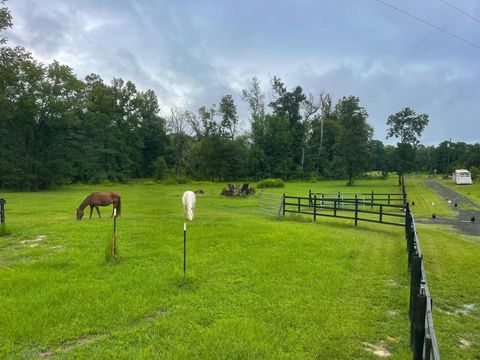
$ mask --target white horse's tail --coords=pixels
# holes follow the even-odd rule
[[[185,212],[188,220],[191,221],[193,220],[194,216],[196,201],[195,195],[194,192],[190,191],[186,191],[183,195],[182,200]]]

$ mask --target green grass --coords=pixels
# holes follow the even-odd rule
[[[383,341],[394,359],[409,359],[408,276],[403,229],[376,224],[360,223],[357,228],[343,220],[319,218],[315,224],[305,217],[302,222],[288,216],[279,222],[256,214],[257,198],[228,199],[219,195],[224,183],[194,183],[183,185],[138,184],[99,186],[71,186],[63,190],[37,193],[1,193],[8,200],[7,215],[9,235],[0,239],[0,358],[36,358],[52,354],[62,358],[90,358],[242,359],[263,358],[376,359],[363,343],[378,344]],[[446,261],[452,252],[436,254],[438,243],[447,246],[454,235],[426,228],[421,229],[430,287],[436,301],[452,302],[459,287],[462,269],[461,260],[449,264],[451,273],[446,274],[438,261]],[[112,235],[111,208],[101,208],[103,219],[75,221],[75,209],[89,192],[114,189],[122,193],[122,217],[118,221],[118,240],[122,261],[115,263],[105,262],[105,248]],[[345,181],[329,181],[313,183],[287,183],[285,189],[271,189],[267,191],[307,196],[309,190],[320,192],[400,192],[393,178],[385,180],[361,180],[353,187],[345,187]],[[183,277],[183,211],[180,198],[184,190],[204,189],[205,195],[198,196],[196,219],[188,224],[187,277]],[[468,318],[459,320],[434,313],[443,357],[459,352],[453,340],[447,340],[451,322],[468,336],[475,325],[466,325]],[[459,246],[479,246],[476,242],[461,240]],[[479,293],[476,280],[471,280],[472,294]],[[470,354],[479,348],[473,347],[463,353]],[[417,194],[424,194],[419,183]]]
[[[454,183],[451,179],[438,180],[441,184],[463,195],[472,200],[478,204],[480,204],[480,183],[476,182],[470,185],[458,185]],[[475,210],[478,209],[470,205],[469,207],[467,202],[462,202],[462,209],[467,210]]]
[[[413,212],[416,217],[430,217],[434,213],[440,216],[446,216],[453,217],[457,215],[448,205],[446,201],[433,190],[424,184],[422,178],[406,177],[407,195],[409,203],[415,202],[415,205],[411,207]]]

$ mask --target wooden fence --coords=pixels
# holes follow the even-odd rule
[[[313,192],[309,189],[309,198],[313,199],[314,196],[321,200],[326,199],[330,199],[334,198],[344,200],[353,200],[357,199],[372,206],[376,203],[384,203],[389,204],[404,205],[406,201],[406,193],[402,191],[402,193],[375,193],[373,190],[369,193],[344,193],[340,192],[334,193],[323,193]]]
[[[432,314],[432,306],[433,302],[429,290],[423,260],[423,256],[420,246],[414,217],[407,202],[406,206],[405,233],[407,243],[409,271],[411,276],[410,293],[409,314],[411,323],[410,338],[413,354],[413,359],[417,359],[428,360],[426,359],[440,360],[440,355],[436,338],[435,333]]]
[[[370,201],[362,201],[357,198],[351,199],[317,197],[317,194],[308,197],[290,196],[283,194],[283,200],[282,213],[296,213],[313,216],[315,223],[318,216],[329,217],[333,217],[353,220],[355,225],[358,226],[358,221],[362,221],[386,224],[397,226],[404,226],[405,222],[405,206],[385,203],[374,203]],[[368,211],[365,207],[369,207]]]
[[[408,266],[410,273],[410,298],[409,305],[410,329],[410,341],[414,360],[440,360],[440,355],[435,333],[432,314],[432,300],[429,290],[423,262],[423,256],[419,243],[415,220],[407,201],[405,187],[403,187],[402,194],[395,194],[402,196],[402,205],[391,204],[393,194],[376,194],[375,203],[373,192],[371,197],[365,201],[359,201],[358,194],[352,199],[346,199],[339,196],[335,198],[320,196],[316,193],[309,192],[309,197],[288,196],[283,193],[282,213],[296,213],[314,216],[312,220],[316,221],[317,216],[334,217],[353,220],[356,226],[359,221],[373,222],[404,227],[407,242],[408,258]],[[393,218],[402,220],[398,222],[385,221],[385,218]],[[369,206],[370,210],[362,209],[358,206]],[[371,217],[362,217],[364,213]],[[387,202],[382,203],[381,199]]]

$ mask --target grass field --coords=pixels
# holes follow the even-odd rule
[[[224,184],[200,183],[184,185],[161,185],[139,182],[126,185],[102,186],[71,186],[63,190],[37,193],[1,193],[7,200],[7,222],[10,235],[0,238],[0,358],[91,358],[241,359],[264,358],[375,359],[372,349],[377,346],[390,351],[392,359],[409,359],[408,276],[403,229],[376,224],[361,223],[357,228],[338,219],[319,218],[315,225],[308,219],[286,218],[279,222],[256,214],[257,198],[231,199],[218,196]],[[478,252],[476,239],[457,238],[450,230],[424,228],[421,233],[432,295],[445,312],[434,314],[443,358],[473,358],[478,352],[478,327],[470,320],[478,318],[478,307],[467,315],[447,314],[470,301],[478,304],[479,282],[473,273],[474,266],[464,270],[464,262],[471,266]],[[115,189],[122,193],[122,216],[118,222],[118,238],[122,260],[118,265],[105,263],[105,249],[112,236],[111,208],[102,208],[103,219],[75,221],[75,209],[89,192]],[[308,183],[289,183],[286,188],[269,191],[298,195],[307,195],[309,190],[327,192],[343,191],[348,192],[399,192],[393,179],[358,181],[354,188],[346,188],[343,181]],[[183,277],[183,213],[181,198],[182,191],[199,189],[206,191],[198,199],[196,220],[188,224],[187,277]],[[457,297],[463,274],[469,274],[468,291]],[[463,338],[473,345],[463,350],[457,344]],[[465,255],[450,262],[452,250]],[[418,210],[429,212],[420,200]],[[417,192],[424,195],[419,182]]]

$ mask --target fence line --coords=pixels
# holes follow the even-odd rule
[[[345,200],[353,200],[358,199],[362,201],[367,202],[372,206],[376,203],[382,203],[386,202],[388,205],[392,204],[405,204],[406,200],[406,192],[398,193],[375,193],[373,190],[369,193],[344,193],[340,192],[334,193],[321,193],[313,192],[309,189],[309,198],[312,199],[316,195],[318,199],[333,199],[333,198]]]
[[[414,360],[420,359],[425,360],[429,359],[440,360],[440,355],[433,322],[432,309],[433,302],[429,291],[423,259],[423,255],[420,247],[415,219],[407,202],[406,207],[405,230],[407,243],[408,257],[408,264],[411,275],[409,313],[411,323],[410,336],[410,343],[412,347],[413,355]]]
[[[402,211],[405,209],[404,205],[398,205],[382,203],[373,203],[370,201],[362,201],[357,198],[351,199],[317,197],[317,193],[310,197],[290,196],[283,194],[282,213],[298,213],[312,216],[315,222],[318,216],[339,218],[353,220],[357,227],[358,221],[362,221],[386,224],[397,226],[404,226],[405,213]],[[398,218],[402,218],[402,222],[393,222]],[[366,214],[373,215],[369,218],[361,215]],[[365,210],[365,206],[370,206],[370,210]],[[390,212],[393,208],[398,212]]]
[[[410,294],[409,307],[410,329],[410,341],[414,360],[441,360],[433,322],[432,309],[433,301],[428,287],[422,252],[420,246],[414,217],[407,200],[407,193],[403,184],[402,194],[377,194],[372,193],[371,197],[360,202],[356,193],[354,198],[347,199],[340,197],[341,193],[335,198],[323,196],[309,191],[309,197],[300,197],[283,195],[281,207],[283,215],[288,212],[293,213],[299,213],[313,216],[315,222],[318,216],[334,217],[354,220],[357,227],[358,220],[400,226],[404,226],[408,255],[408,267],[410,274]],[[403,219],[403,223],[394,223],[390,221],[384,221],[384,216],[393,217],[399,217]],[[378,220],[358,217],[362,213],[379,215]],[[392,195],[401,196],[402,205],[391,205],[393,199]],[[393,208],[405,210],[401,214],[385,212],[384,208]],[[379,211],[370,211],[359,209],[359,205],[368,205],[372,208],[378,207]],[[386,196],[385,203],[372,202],[376,194],[377,200],[382,199],[379,195]],[[339,204],[353,206],[353,208],[344,207]],[[334,213],[322,213],[331,209]],[[346,216],[353,211],[354,216]]]

